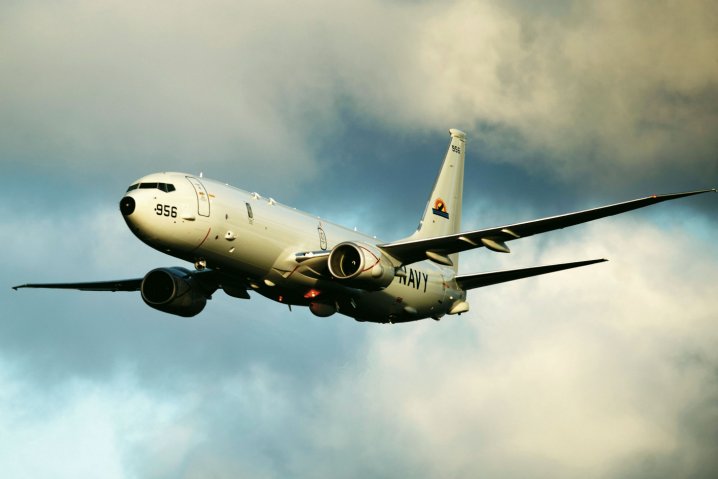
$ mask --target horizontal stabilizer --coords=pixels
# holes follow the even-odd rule
[[[460,288],[464,290],[468,290],[501,283],[540,275],[594,264],[607,261],[606,259],[591,260],[551,265],[512,270],[457,276],[456,280]]]

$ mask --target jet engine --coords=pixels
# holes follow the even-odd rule
[[[346,242],[339,244],[332,249],[328,259],[328,270],[334,278],[352,287],[375,290],[383,289],[391,283],[395,275],[395,268],[391,261],[378,248],[364,243]]]
[[[191,317],[196,315],[204,309],[207,299],[210,295],[204,290],[189,270],[179,267],[171,268],[158,268],[151,271],[144,277],[140,289],[143,300],[146,304],[155,309],[168,313],[185,317]]]

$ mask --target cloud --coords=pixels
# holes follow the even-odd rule
[[[0,439],[0,461],[5,477],[73,477],[102,469],[109,477],[277,477],[368,476],[633,477],[710,476],[716,469],[716,303],[711,278],[717,265],[713,195],[515,243],[511,256],[481,251],[462,254],[462,271],[473,272],[608,256],[610,263],[475,291],[468,315],[396,326],[361,324],[340,316],[323,319],[258,298],[243,302],[217,293],[201,317],[185,321],[148,309],[137,295],[8,290],[23,281],[88,280],[139,276],[154,267],[178,263],[140,244],[123,224],[115,204],[130,181],[151,170],[197,170],[299,207],[392,239],[414,228],[446,144],[446,127],[462,127],[469,133],[470,160],[484,167],[467,166],[465,225],[479,227],[593,206],[667,188],[698,187],[716,174],[714,4],[664,2],[580,4],[573,2],[366,2],[341,8],[324,0],[303,4],[223,2],[97,3],[69,0],[57,4],[5,2],[0,8],[0,156],[7,178],[0,196],[0,236],[5,249],[0,336],[0,427],[12,433]],[[701,218],[690,205],[705,204]]]
[[[656,177],[666,169],[679,172],[695,181],[717,172],[717,145],[709,126],[718,123],[718,66],[711,56],[716,41],[715,6],[711,1],[676,4],[672,2],[630,3],[612,1],[588,6],[564,2],[564,8],[528,8],[522,3],[496,5],[488,2],[456,2],[443,14],[426,18],[416,50],[411,95],[432,92],[415,103],[405,101],[404,115],[425,119],[431,126],[452,121],[474,124],[473,133],[495,157],[531,165],[537,163],[568,180],[588,177],[599,184],[614,183],[643,176]]]
[[[1,58],[7,73],[0,81],[2,138],[7,161],[44,168],[49,157],[56,167],[136,169],[150,162],[156,169],[221,170],[233,182],[259,161],[273,169],[272,181],[255,178],[261,187],[314,180],[328,160],[317,156],[328,145],[342,145],[357,121],[386,128],[385,136],[420,134],[453,126],[466,128],[488,158],[549,170],[564,181],[585,180],[606,188],[647,177],[654,181],[695,182],[718,172],[717,144],[712,133],[717,120],[718,68],[712,54],[716,41],[715,6],[711,1],[630,3],[610,1],[591,6],[558,1],[539,7],[517,2],[398,3],[374,1],[347,7],[339,16],[329,2],[317,0],[301,7],[272,2],[253,4],[230,2],[156,2],[150,6],[117,1],[100,8],[81,0],[70,0],[52,6],[28,2],[4,6]]]
[[[132,471],[128,455],[140,457],[150,453],[155,469],[170,470],[202,439],[188,424],[176,425],[191,401],[191,396],[178,400],[163,400],[139,388],[130,370],[126,368],[102,383],[78,379],[67,381],[60,389],[44,389],[41,385],[31,384],[5,361],[0,361],[0,382],[4,390],[3,408],[0,412],[0,424],[9,433],[0,438],[0,462],[7,477],[47,477],[66,478],[91,476],[101,469],[105,477],[116,478],[128,477]]]
[[[321,75],[311,68],[294,68],[309,53],[302,42],[293,56],[291,38],[298,33],[299,19],[272,14],[272,8],[219,2],[208,4],[161,2],[150,6],[115,1],[98,9],[94,4],[79,0],[52,5],[34,3],[5,6],[2,60],[8,74],[3,76],[1,100],[4,150],[9,162],[23,162],[23,166],[83,168],[87,173],[113,165],[113,170],[136,168],[151,163],[157,170],[186,168],[191,171],[228,166],[240,171],[260,160],[287,184],[316,168],[306,136],[303,118],[321,97],[315,94],[305,103],[293,88],[314,85],[321,92]],[[270,23],[281,29],[284,23],[289,27],[285,36],[268,35]],[[283,59],[281,51],[269,55],[268,48],[290,47]],[[272,38],[284,39],[287,45],[271,45]]]

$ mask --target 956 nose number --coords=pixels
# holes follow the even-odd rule
[[[157,216],[163,216],[175,218],[177,217],[177,207],[175,206],[159,204],[156,204],[154,210]]]

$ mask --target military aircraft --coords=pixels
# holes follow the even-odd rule
[[[448,150],[417,230],[407,238],[391,242],[384,242],[283,205],[274,200],[201,177],[183,173],[155,173],[133,182],[119,203],[120,211],[131,231],[150,247],[194,264],[194,270],[178,267],[155,268],[142,278],[112,281],[76,283],[24,284],[13,288],[53,288],[89,291],[139,291],[146,304],[160,311],[186,317],[197,316],[218,289],[235,298],[250,299],[250,290],[289,306],[306,306],[315,316],[326,317],[338,312],[360,321],[397,323],[469,312],[467,290],[607,261],[598,259],[479,274],[458,274],[459,252],[484,247],[495,252],[510,253],[507,242],[629,211],[665,201],[710,192],[716,189],[653,196],[582,211],[530,221],[466,232],[460,231],[466,134],[451,128]]]

